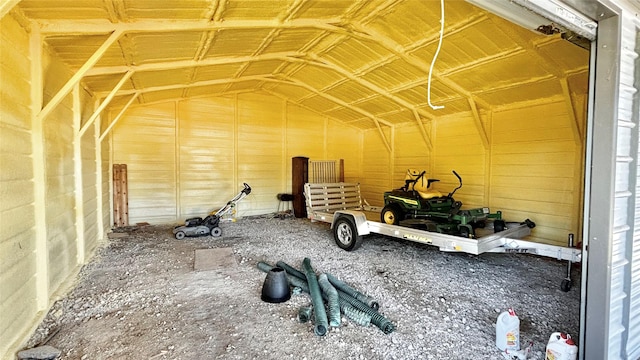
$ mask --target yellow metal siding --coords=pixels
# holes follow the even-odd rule
[[[362,169],[362,158],[363,132],[355,128],[346,126],[334,120],[328,120],[326,124],[327,128],[325,133],[327,146],[327,160],[337,160],[344,159],[345,182],[359,182]]]
[[[403,185],[406,173],[408,169],[425,170],[428,178],[432,178],[431,159],[431,153],[417,125],[408,125],[396,128],[394,143],[395,155],[392,184],[392,188],[398,188]]]
[[[233,183],[234,175],[234,106],[235,102],[233,98],[202,98],[178,103],[179,129],[178,141],[179,147],[179,163],[180,217],[201,216],[226,203],[233,196],[229,193],[236,187]]]
[[[392,156],[387,149],[379,132],[375,130],[364,131],[362,170],[361,187],[361,196],[374,206],[383,206],[383,193],[391,189],[392,185],[391,182],[390,173]],[[389,134],[385,134],[389,140]]]
[[[0,21],[0,200],[0,340],[0,355],[5,354],[11,344],[15,342],[27,331],[34,316],[38,310],[36,298],[36,285],[35,228],[33,184],[33,170],[31,136],[29,44],[28,35],[11,16],[5,16]]]
[[[113,138],[114,153],[113,158],[113,164],[127,164],[128,186],[129,224],[140,222],[161,223],[175,220],[176,212],[176,102],[170,102],[158,105],[139,107],[130,110],[127,115],[121,119],[114,129]]]
[[[128,165],[129,177],[129,210],[130,222],[168,223],[194,216],[201,216],[222,206],[242,189],[242,183],[247,182],[253,189],[251,195],[237,205],[237,216],[243,216],[275,212],[278,207],[277,193],[291,192],[291,157],[303,156],[318,160],[345,160],[346,181],[359,181],[362,155],[362,131],[336,122],[270,95],[256,93],[225,97],[206,97],[133,108],[127,112],[113,130],[113,163],[124,163]],[[163,212],[162,216],[157,215],[160,206]],[[160,196],[162,204],[157,203]]]
[[[75,218],[75,196],[73,142],[74,142],[73,125],[72,96],[68,95],[44,121],[44,138],[45,172],[46,182],[45,186],[46,202],[45,209],[48,259],[49,269],[49,289],[53,292],[57,290],[77,266],[77,256]],[[46,70],[44,97],[50,99],[71,75],[65,66],[49,53],[45,51]]]
[[[582,176],[575,176],[582,173],[583,157],[580,145],[574,140],[564,101],[495,113],[493,117],[491,176],[491,207],[497,209],[501,209],[508,218],[517,219],[531,218],[537,225],[532,235],[536,241],[566,246],[567,233],[573,232],[579,239],[580,201],[582,197]]]
[[[486,150],[485,150],[471,114],[447,117],[436,121],[436,137],[434,142],[435,150],[433,173],[429,176],[441,180],[435,184],[435,188],[446,194],[459,185],[457,178],[452,174],[453,169],[463,178],[463,187],[455,193],[455,199],[463,202],[463,207],[470,207],[487,206],[484,189],[486,184],[485,179],[486,170],[485,163]]]
[[[99,205],[97,195],[97,167],[95,146],[94,125],[90,127],[82,138],[81,144],[82,164],[82,179],[83,189],[82,193],[84,205],[83,207],[84,213],[84,254],[87,258],[97,246],[99,230],[98,227],[98,207]]]
[[[239,214],[259,214],[272,212],[277,209],[276,193],[282,192],[283,174],[282,167],[285,148],[283,141],[283,101],[277,98],[258,94],[246,94],[238,97],[238,125],[237,172],[238,182],[248,182],[253,190],[250,196],[238,206]],[[232,189],[235,194],[240,189]]]

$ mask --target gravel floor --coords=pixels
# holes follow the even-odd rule
[[[566,262],[524,254],[483,254],[479,256],[440,252],[436,247],[374,235],[366,237],[361,248],[348,253],[335,245],[329,225],[302,219],[269,216],[243,218],[234,223],[222,223],[223,235],[220,239],[208,236],[175,240],[169,226],[145,226],[116,229],[110,240],[82,270],[75,287],[62,299],[57,301],[28,344],[29,347],[46,344],[61,350],[63,359],[406,359],[505,359],[495,345],[495,322],[500,312],[512,306],[519,315],[521,344],[534,343],[528,359],[544,359],[544,350],[549,337],[555,331],[569,332],[577,339],[579,330],[580,284],[579,267],[574,268],[574,287],[566,293],[558,289],[566,270]],[[308,293],[294,294],[288,302],[274,304],[261,301],[261,292],[266,274],[256,268],[258,260],[273,264],[281,260],[299,269],[307,256],[317,273],[327,272],[378,300],[381,312],[397,329],[388,335],[374,326],[359,326],[344,317],[340,327],[330,329],[326,336],[315,336],[312,322],[302,323],[297,320],[298,308],[312,304]],[[210,270],[194,271],[194,254],[197,249],[231,248],[235,258],[231,266]]]

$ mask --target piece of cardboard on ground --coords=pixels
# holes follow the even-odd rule
[[[196,249],[195,253],[194,270],[199,271],[213,270],[229,268],[237,265],[232,248],[214,248],[212,249]]]

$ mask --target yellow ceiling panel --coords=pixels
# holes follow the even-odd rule
[[[300,99],[312,96],[313,93],[299,86],[290,85],[282,84],[278,84],[274,86],[269,86],[269,91],[291,100],[293,102],[297,103]]]
[[[124,74],[103,75],[91,76],[83,78],[83,83],[90,91],[95,92],[108,92],[112,90],[122,78],[125,75]],[[135,89],[130,79],[124,83],[120,90],[130,90]]]
[[[223,6],[223,14],[225,18],[230,20],[235,19],[272,19],[277,17],[287,10],[293,3],[289,0],[271,0],[267,1],[263,0],[229,0],[225,1],[221,1],[219,6]]]
[[[141,96],[145,103],[166,100],[170,100],[181,98],[183,95],[184,89],[172,89],[168,90],[155,91],[147,92],[142,95]]]
[[[216,33],[206,57],[233,56],[243,56],[252,55],[260,49],[266,37],[268,37],[272,30],[267,28],[258,28],[241,29],[221,30]]]
[[[260,89],[262,82],[253,80],[251,81],[243,81],[232,83],[227,86],[229,86],[228,91],[234,91],[249,90],[253,89],[257,90]]]
[[[408,63],[402,59],[395,59],[395,60],[382,66],[377,67],[363,75],[361,78],[376,85],[386,89],[390,89],[412,83],[423,79],[427,80],[428,72],[419,69]]]
[[[384,46],[373,41],[350,38],[340,42],[328,49],[323,48],[322,57],[332,62],[341,66],[350,71],[356,71],[364,67],[371,66],[382,61],[391,56],[388,50]]]
[[[375,0],[363,2],[356,2],[352,0],[311,0],[304,3],[303,4],[297,14],[299,18],[324,19],[338,18],[343,16],[347,11],[348,13],[355,12],[362,14],[368,14],[371,10],[376,8],[383,0]]]
[[[325,91],[324,92],[332,96],[343,100],[350,103],[358,101],[362,99],[368,98],[375,95],[377,93],[375,91],[360,84],[355,81],[346,81],[342,83]]]
[[[249,62],[247,66],[242,73],[243,76],[262,75],[269,75],[274,74],[279,67],[283,65],[283,61],[279,60],[267,60],[263,61]]]
[[[399,125],[405,123],[416,123],[416,119],[414,114],[412,111],[405,109],[397,111],[386,113],[379,116],[382,119],[390,123],[395,125]]]
[[[228,84],[221,84],[217,85],[202,86],[192,87],[187,89],[187,95],[190,96],[219,95],[228,91]]]
[[[188,19],[202,18],[206,15],[211,4],[210,0],[173,0],[151,1],[129,0],[119,0],[124,2],[124,20],[142,18]]]
[[[532,61],[532,56],[526,52],[503,58],[496,59],[483,65],[481,71],[475,68],[467,70],[461,70],[448,76],[449,79],[472,92],[486,90],[498,87],[510,86],[511,84],[550,76],[545,63],[542,62]]]
[[[45,40],[47,44],[53,52],[62,58],[64,62],[73,69],[77,69],[83,65],[107,39],[108,35],[97,35],[83,36],[75,35],[73,36],[60,36],[50,37]],[[114,44],[104,54],[95,66],[103,66],[118,65],[122,64],[124,60],[122,52],[118,46]]]
[[[405,47],[428,38],[437,36],[440,30],[441,10],[439,1],[409,0],[400,3],[396,6],[383,9],[366,25],[385,35],[401,46]],[[445,27],[460,26],[456,24],[465,23],[469,21],[470,15],[479,12],[473,6],[463,1],[445,1]]]
[[[557,66],[561,70],[565,71],[573,69],[586,68],[589,60],[589,51],[565,40],[557,36],[550,40],[539,43],[537,47],[538,52],[542,58]]]
[[[138,65],[152,62],[185,59],[193,59],[201,41],[201,33],[194,31],[183,31],[181,32],[153,33],[137,34],[132,38],[133,48],[131,51],[133,56],[133,62]]]
[[[468,98],[475,99],[481,112],[513,103],[534,103],[562,95],[559,79],[566,78],[572,93],[581,96],[587,93],[589,52],[555,35],[547,36],[525,29],[460,0],[445,0],[444,40],[432,76],[430,95],[433,104],[446,106],[436,112],[427,105],[427,82],[429,68],[439,40],[440,20],[440,2],[435,0],[60,0],[21,0],[16,7],[33,26],[39,26],[47,47],[73,70],[78,70],[100,47],[112,31],[123,30],[122,36],[101,55],[96,65],[82,81],[85,87],[99,97],[104,97],[128,70],[135,73],[122,88],[111,106],[122,106],[134,91],[143,92],[137,103],[215,94],[220,95],[245,92],[268,92],[312,110],[365,129],[377,127],[369,117],[378,117],[383,125],[415,121],[413,109],[419,109],[424,118],[470,112]]]
[[[54,1],[48,0],[23,0],[20,4],[20,8],[27,17],[37,19],[99,19],[108,18],[108,12],[104,5],[104,0],[58,0]]]
[[[373,126],[373,121],[361,113],[352,109],[345,107],[338,107],[331,110],[326,111],[326,115],[345,121],[358,121],[363,119],[367,119],[370,122],[369,127]]]
[[[273,53],[297,51],[306,45],[316,40],[320,36],[322,36],[324,32],[320,30],[303,28],[301,29],[289,29],[281,30],[266,47],[264,53]]]
[[[322,113],[328,112],[332,109],[339,107],[337,103],[324,97],[317,95],[309,97],[296,102],[302,105],[310,108],[317,109]]]
[[[375,114],[381,114],[389,112],[403,110],[404,106],[383,96],[374,96],[369,98],[352,104],[370,113]]]
[[[150,88],[175,84],[182,84],[186,85],[191,83],[191,77],[192,73],[191,69],[181,69],[179,70],[173,69],[168,70],[144,72],[140,72],[133,74],[132,79],[134,83],[143,88]]]
[[[477,95],[479,98],[493,106],[501,106],[530,101],[536,101],[534,99],[545,99],[557,96],[561,96],[562,92],[560,83],[556,78],[527,84],[525,92],[523,89],[509,89],[489,90]]]
[[[219,65],[205,66],[197,67],[195,71],[194,77],[194,81],[201,81],[221,79],[232,78],[240,70],[244,63],[231,63],[229,64],[223,64]]]
[[[287,76],[291,79],[298,80],[311,86],[317,89],[322,89],[343,80],[343,76],[336,72],[326,68],[309,65],[301,68],[294,73]],[[286,70],[284,73],[287,74]]]
[[[439,72],[449,71],[453,71],[470,65],[473,66],[484,61],[490,61],[497,54],[506,54],[520,50],[520,46],[516,43],[489,20],[487,19],[446,36],[443,38],[441,50],[436,61],[436,65],[434,69]],[[436,39],[416,49],[412,54],[430,64],[437,48],[438,42]]]

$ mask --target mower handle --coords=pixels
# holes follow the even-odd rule
[[[247,195],[249,195],[250,194],[252,189],[251,188],[247,183],[243,183],[244,187],[245,188],[241,191]]]
[[[454,170],[453,169],[453,174],[458,178],[459,182],[459,186],[454,189],[451,193],[449,193],[448,197],[451,198],[457,190],[461,188],[462,186],[462,180],[458,173]]]

